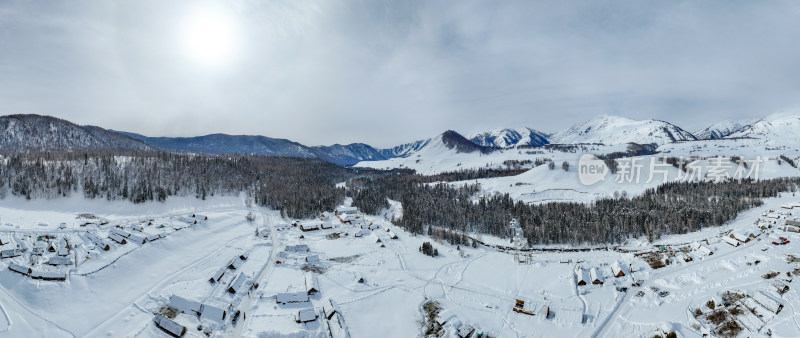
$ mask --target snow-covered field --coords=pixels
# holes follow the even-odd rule
[[[172,199],[164,203],[133,205],[122,202],[67,200],[61,202],[6,200],[0,208],[2,250],[25,249],[21,255],[3,259],[0,274],[0,333],[15,337],[99,337],[154,337],[167,335],[154,324],[155,313],[168,313],[173,295],[204,305],[200,316],[190,310],[173,316],[176,324],[186,328],[185,336],[304,337],[308,336],[405,337],[422,335],[426,320],[442,321],[441,333],[448,337],[467,327],[494,337],[544,336],[548,337],[645,336],[675,331],[687,338],[722,329],[715,311],[725,312],[725,324],[733,321],[743,330],[740,336],[759,336],[771,332],[777,336],[799,336],[800,330],[795,311],[800,302],[793,280],[800,263],[786,260],[797,248],[800,234],[785,230],[784,220],[800,217],[800,208],[784,209],[800,199],[787,193],[743,214],[731,224],[686,235],[665,237],[654,245],[634,240],[619,249],[570,252],[537,251],[517,255],[490,247],[458,248],[434,241],[439,257],[424,256],[418,249],[429,238],[406,233],[381,217],[366,216],[362,227],[331,220],[333,228],[304,232],[271,210],[245,207],[241,198],[215,198],[205,201]],[[60,254],[47,250],[49,243],[58,243],[61,237],[68,241],[70,265],[52,266],[43,262]],[[65,272],[66,281],[37,279],[9,269],[11,263],[36,270]],[[752,231],[751,240],[735,247],[722,239]],[[130,233],[128,244],[118,244],[108,237],[119,229]],[[593,277],[592,268],[604,283],[578,286],[580,279]],[[141,234],[165,236],[142,244],[129,239]],[[724,291],[734,292],[743,296],[725,306]],[[106,252],[85,234],[92,233],[110,246]],[[783,307],[779,313],[770,313],[764,297]],[[385,216],[400,214],[401,206],[395,201]],[[46,242],[42,256],[31,254],[38,242]],[[297,323],[298,313],[305,309],[310,322]],[[521,309],[534,315],[512,311],[518,299],[525,302]],[[214,318],[213,308],[226,310],[226,319]],[[789,291],[779,295],[775,285],[789,285]],[[614,266],[620,266],[625,276],[613,277]],[[653,261],[669,263],[657,270],[650,265]],[[788,245],[772,245],[781,237],[789,239]],[[712,299],[720,306],[712,310],[705,304]],[[214,284],[208,280],[224,271]],[[776,271],[778,275],[767,279],[761,277]],[[248,221],[245,216],[252,212],[256,219]]]

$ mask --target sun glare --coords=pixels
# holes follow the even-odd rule
[[[182,28],[182,39],[184,51],[188,59],[202,67],[218,67],[226,65],[232,62],[235,56],[238,43],[237,23],[232,14],[222,9],[211,9],[207,8],[193,12],[186,20]]]

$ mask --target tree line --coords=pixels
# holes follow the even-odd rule
[[[508,194],[475,198],[480,188],[477,184],[452,185],[426,183],[426,179],[418,175],[399,174],[374,178],[351,180],[348,193],[354,198],[353,204],[368,213],[377,213],[388,206],[387,198],[402,202],[404,217],[394,222],[412,233],[430,235],[451,242],[455,236],[434,229],[440,228],[462,233],[485,233],[508,239],[510,219],[518,219],[529,244],[596,244],[619,243],[631,238],[645,236],[651,241],[669,234],[683,234],[712,226],[718,226],[735,219],[740,212],[763,204],[763,199],[776,196],[781,192],[795,192],[800,184],[800,179],[792,178],[744,182],[730,181],[719,183],[704,182],[690,183],[667,183],[632,198],[622,197],[601,199],[590,204],[563,202],[554,202],[542,204],[529,204],[513,201]]]

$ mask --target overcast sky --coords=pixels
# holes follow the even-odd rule
[[[52,115],[78,123],[157,136],[191,136],[218,132],[287,138],[311,145],[362,142],[382,147],[433,136],[449,128],[465,133],[502,127],[527,126],[550,133],[601,114],[668,120],[690,131],[718,120],[761,117],[800,104],[800,1],[408,1],[232,1],[205,3],[198,1],[3,1],[0,5],[0,114],[33,113]]]

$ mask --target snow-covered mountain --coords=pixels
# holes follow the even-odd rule
[[[362,161],[381,160],[387,159],[382,150],[376,149],[369,145],[361,143],[355,143],[351,144],[345,145],[336,144],[329,146],[320,146],[312,147],[311,150],[317,157],[323,160],[341,165],[350,166]]]
[[[800,114],[794,114],[781,113],[768,116],[756,122],[751,124],[742,130],[731,134],[728,138],[753,138],[762,140],[768,143],[791,143],[793,144],[800,143]]]
[[[64,152],[81,151],[150,151],[156,150],[140,141],[95,126],[80,126],[64,120],[48,116],[31,115],[14,115],[0,116],[0,151],[9,152],[27,152],[50,151]]]
[[[742,131],[757,120],[729,120],[715,123],[701,130],[694,132],[693,135],[702,140],[713,139],[718,139],[726,137],[729,135]]]
[[[694,135],[670,123],[657,120],[646,120],[638,121],[616,116],[602,115],[589,121],[575,125],[568,129],[553,134],[550,138],[550,143],[559,144],[593,143],[612,144],[634,143],[645,144],[653,143],[664,144],[678,141],[693,140],[697,139]]]
[[[426,146],[433,139],[425,139],[403,144],[395,147],[381,150],[381,154],[386,158],[407,157]]]
[[[331,146],[322,146],[310,147],[291,140],[266,137],[266,136],[216,134],[194,137],[149,137],[138,134],[118,131],[117,132],[141,141],[156,148],[174,152],[183,152],[205,154],[252,154],[270,156],[317,158],[341,165],[352,165],[361,161],[370,160],[381,160],[386,159],[382,152],[368,145],[361,143],[345,145],[336,144]]]
[[[489,131],[472,135],[469,138],[472,142],[482,146],[502,148],[509,148],[523,145],[538,146],[545,145],[551,143],[547,140],[548,135],[539,131],[525,127],[523,128],[508,128]]]

